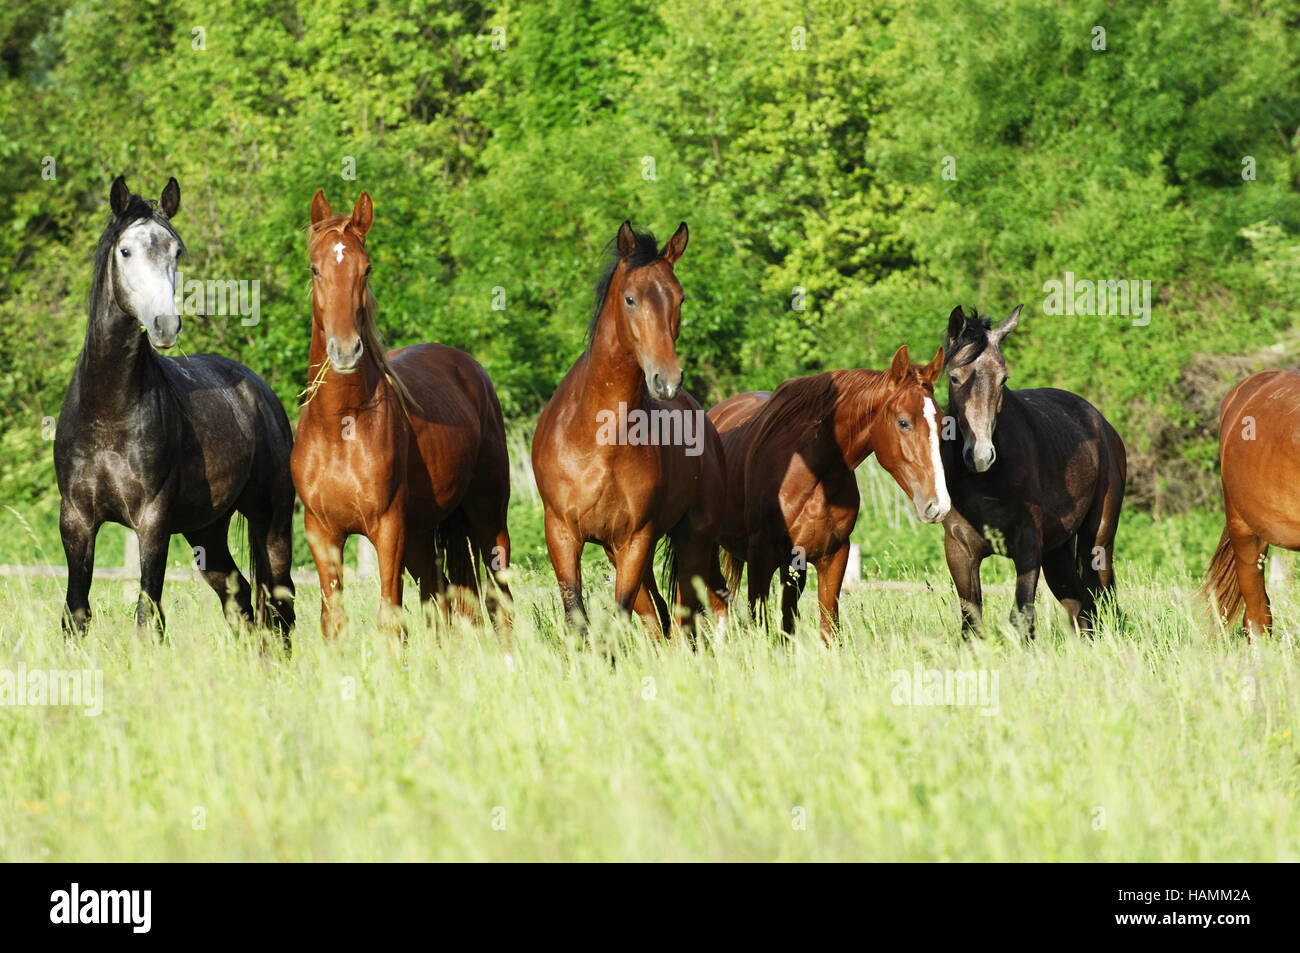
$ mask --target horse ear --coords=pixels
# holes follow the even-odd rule
[[[110,207],[115,216],[120,215],[126,208],[129,203],[131,194],[123,175],[118,175],[113,182],[110,191]]]
[[[919,370],[919,375],[922,381],[932,386],[934,385],[943,369],[944,361],[944,351],[943,347],[939,347],[933,360],[927,365]]]
[[[959,336],[965,325],[967,319],[961,306],[957,305],[951,312],[949,318],[947,332],[947,338],[950,342],[956,340]]]
[[[310,222],[313,226],[331,217],[332,211],[323,191],[323,189],[319,189],[313,197],[310,208]]]
[[[1011,314],[995,329],[989,333],[989,339],[991,343],[999,344],[1003,338],[1013,330],[1017,325],[1024,304],[1017,306]]]
[[[892,360],[889,372],[889,378],[893,383],[897,384],[905,380],[911,368],[907,344],[897,350]]]
[[[616,245],[617,253],[620,258],[627,258],[632,255],[636,248],[637,243],[635,233],[629,221],[625,220],[621,225],[616,237]]]
[[[180,190],[178,182],[174,177],[170,177],[162,193],[160,201],[160,208],[169,219],[175,216],[180,207]]]
[[[351,213],[350,220],[352,228],[359,233],[360,237],[364,239],[372,224],[374,216],[372,200],[367,191],[362,191]]]
[[[675,265],[684,252],[688,244],[689,236],[687,224],[683,221],[664,247],[661,256],[671,264]]]

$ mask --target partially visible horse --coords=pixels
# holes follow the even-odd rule
[[[1264,562],[1269,544],[1292,550],[1300,549],[1300,442],[1300,370],[1289,368],[1254,373],[1233,388],[1220,405],[1220,463],[1226,525],[1209,568],[1206,588],[1226,624],[1244,611],[1244,623],[1248,640],[1269,633],[1273,619],[1264,583]]]
[[[638,612],[652,633],[671,631],[670,611],[652,576],[655,543],[666,535],[670,541],[669,580],[688,631],[702,605],[695,581],[705,584],[712,609],[721,616],[726,612],[725,592],[714,547],[723,483],[720,440],[697,402],[681,388],[683,375],[676,352],[684,295],[673,268],[688,244],[688,231],[684,222],[661,250],[649,233],[638,233],[625,221],[615,239],[616,256],[599,280],[587,348],[562,381],[539,418],[532,445],[533,469],[543,504],[547,545],[567,618],[580,628],[587,625],[581,578],[581,552],[588,541],[601,545],[615,568],[615,598],[621,610]]]
[[[342,551],[348,535],[365,535],[378,551],[381,602],[380,625],[391,632],[400,632],[404,567],[417,582],[424,602],[454,603],[463,615],[473,616],[484,563],[490,580],[484,598],[504,635],[508,635],[510,539],[506,523],[510,486],[502,410],[487,372],[466,353],[440,344],[421,343],[386,353],[375,326],[376,301],[368,286],[371,264],[364,242],[375,217],[370,196],[363,191],[349,215],[334,215],[322,191],[317,190],[310,208],[309,249],[312,278],[312,317],[307,398],[303,406],[292,458],[293,481],[305,507],[304,524],[322,590],[321,629],[330,638],[343,626]]]
[[[720,540],[726,552],[727,582],[734,589],[747,562],[750,609],[764,616],[772,575],[780,569],[783,632],[792,633],[809,563],[816,567],[822,638],[829,643],[838,625],[838,603],[860,501],[854,470],[872,453],[912,499],[919,519],[930,524],[942,520],[950,508],[939,451],[940,416],[932,391],[943,361],[941,351],[927,367],[912,365],[905,346],[897,351],[887,372],[854,368],[787,380],[773,392],[752,392],[729,398],[709,410],[722,437],[728,485]]]
[[[1123,441],[1097,409],[1076,394],[1052,388],[1013,390],[1006,386],[1009,374],[1000,345],[1019,322],[1019,306],[996,328],[973,312],[968,318],[959,306],[950,313],[944,351],[949,379],[949,404],[961,439],[943,440],[944,462],[953,507],[945,523],[945,555],[961,604],[963,635],[982,624],[981,561],[992,553],[1012,558],[1016,572],[1014,623],[1032,638],[1035,624],[1035,593],[1040,570],[1077,629],[1089,633],[1094,625],[1098,600],[1114,588],[1113,548],[1126,484],[1127,461]]]
[[[294,495],[288,469],[292,435],[284,409],[264,381],[245,366],[213,354],[166,358],[154,350],[173,347],[182,329],[175,302],[177,260],[185,247],[171,223],[180,206],[180,186],[171,178],[156,205],[132,194],[120,175],[110,190],[111,219],[97,246],[85,341],[61,410],[53,450],[61,498],[60,530],[69,570],[64,627],[83,632],[88,622],[96,535],[103,522],[115,522],[134,529],[139,536],[141,593],[136,608],[136,625],[164,627],[160,603],[170,537],[182,532],[194,550],[196,567],[220,598],[224,610],[246,623],[273,625],[287,642],[294,623],[291,530]],[[252,584],[238,570],[228,547],[228,526],[235,511],[248,518]]]

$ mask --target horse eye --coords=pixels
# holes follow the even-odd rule
[[[320,277],[320,273],[316,266],[312,265],[311,270],[312,274],[317,277]]]
[[[368,264],[365,270],[364,275],[369,276],[371,272],[372,267],[373,266]]]
[[[897,424],[900,430],[907,431],[911,429],[910,423],[906,420],[902,418],[897,419]]]
[[[625,298],[625,303],[630,307],[635,306],[635,301],[633,297],[628,294]]]
[[[950,384],[956,386],[960,384],[959,378],[955,374],[949,376]]]
[[[126,258],[130,258],[130,251],[126,248],[122,248],[121,253],[122,257]]]

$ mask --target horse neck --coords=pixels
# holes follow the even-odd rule
[[[138,322],[119,307],[112,296],[109,282],[105,281],[99,297],[92,305],[82,350],[78,363],[80,370],[78,385],[83,393],[94,392],[95,398],[90,407],[110,413],[121,407],[132,407],[136,405],[158,360]]]
[[[324,425],[324,432],[343,440],[342,430],[337,424],[342,417],[348,416],[358,421],[364,416],[371,416],[388,405],[387,396],[395,396],[375,357],[367,351],[356,371],[349,375],[328,372],[315,389],[311,389],[327,359],[325,336],[318,321],[314,321],[309,357],[308,380],[309,395],[303,410],[302,423],[318,422]]]
[[[832,433],[847,467],[854,470],[874,451],[877,419],[890,393],[884,372],[860,369],[831,372],[839,396],[834,409]]]
[[[582,400],[586,408],[592,410],[592,420],[596,411],[616,408],[620,402],[625,403],[629,409],[641,406],[647,395],[645,377],[635,355],[626,349],[619,340],[614,318],[607,307],[602,310],[590,347],[585,356],[585,379],[581,388]],[[615,300],[612,288],[607,300]]]

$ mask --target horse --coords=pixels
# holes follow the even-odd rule
[[[1259,372],[1244,379],[1227,394],[1220,406],[1220,464],[1226,524],[1208,570],[1205,591],[1212,599],[1225,624],[1244,611],[1244,624],[1248,641],[1271,632],[1271,607],[1264,585],[1264,561],[1269,544],[1293,550],[1300,549],[1300,521],[1292,505],[1300,469],[1300,452],[1296,448],[1297,410],[1300,406],[1300,370],[1289,368]]]
[[[171,177],[156,204],[143,200],[118,175],[110,189],[111,218],[97,245],[85,340],[58,418],[53,457],[61,499],[60,532],[69,570],[63,628],[83,634],[91,617],[89,602],[97,532],[105,521],[133,528],[139,537],[141,590],[135,612],[136,626],[165,631],[161,599],[170,536],[181,532],[194,550],[196,567],[220,599],[224,613],[236,623],[275,628],[287,646],[295,619],[291,576],[293,489],[287,470],[293,436],[284,409],[264,380],[246,367],[220,355],[164,356],[158,353],[175,345],[183,325],[175,303],[177,260],[185,248],[171,221],[180,209],[180,187]],[[251,582],[237,569],[228,545],[228,525],[236,511],[246,517],[251,554]]]
[[[1001,343],[1018,324],[1022,305],[996,327],[973,311],[968,318],[959,305],[950,314],[944,348],[951,409],[957,432],[943,442],[944,465],[953,506],[945,523],[945,558],[961,604],[962,634],[968,636],[982,625],[981,561],[993,553],[1011,558],[1016,569],[1015,606],[1010,616],[1013,625],[1033,639],[1036,616],[1034,599],[1040,570],[1053,594],[1065,608],[1076,631],[1092,634],[1099,599],[1114,592],[1113,552],[1127,476],[1126,447],[1116,431],[1095,407],[1078,395],[1054,388],[1015,390],[1006,387],[1009,374]]]
[[[684,294],[673,270],[688,244],[688,228],[684,221],[661,250],[652,234],[636,232],[626,220],[616,233],[613,256],[598,281],[586,347],[540,413],[530,455],[543,506],[547,550],[557,578],[566,620],[585,633],[587,622],[581,582],[581,555],[586,542],[600,544],[615,569],[615,598],[621,611],[638,613],[655,639],[673,631],[668,606],[656,585],[652,568],[656,542],[666,537],[668,550],[666,581],[685,630],[691,634],[703,602],[695,586],[700,579],[721,627],[725,620],[726,596],[713,545],[723,486],[720,439],[698,403],[682,386],[683,374],[676,351]]]
[[[342,552],[348,535],[365,536],[377,550],[381,599],[379,627],[393,635],[402,633],[403,570],[412,574],[424,605],[439,603],[446,617],[451,603],[463,617],[472,617],[480,594],[509,647],[511,593],[509,588],[510,540],[507,524],[510,484],[503,414],[487,371],[465,352],[437,343],[421,343],[386,352],[376,326],[377,302],[368,284],[372,266],[365,242],[374,218],[372,198],[363,190],[350,214],[335,214],[321,189],[311,199],[309,234],[312,310],[307,390],[291,461],[292,479],[304,506],[304,526],[321,585],[321,626],[326,639],[337,637],[344,626]],[[479,579],[485,567],[489,583],[484,592]]]
[[[720,539],[728,587],[737,588],[744,565],[749,569],[747,592],[751,612],[766,619],[766,604],[774,572],[781,570],[783,633],[792,636],[809,563],[816,567],[822,640],[831,645],[837,629],[839,597],[848,560],[851,532],[858,517],[860,498],[854,470],[872,453],[913,501],[917,516],[925,523],[937,523],[948,513],[949,503],[939,452],[939,412],[932,393],[943,359],[940,351],[927,366],[912,365],[905,345],[896,351],[888,371],[861,369],[838,370],[784,381],[775,391],[743,393],[718,403],[708,412],[722,438],[727,490]]]

